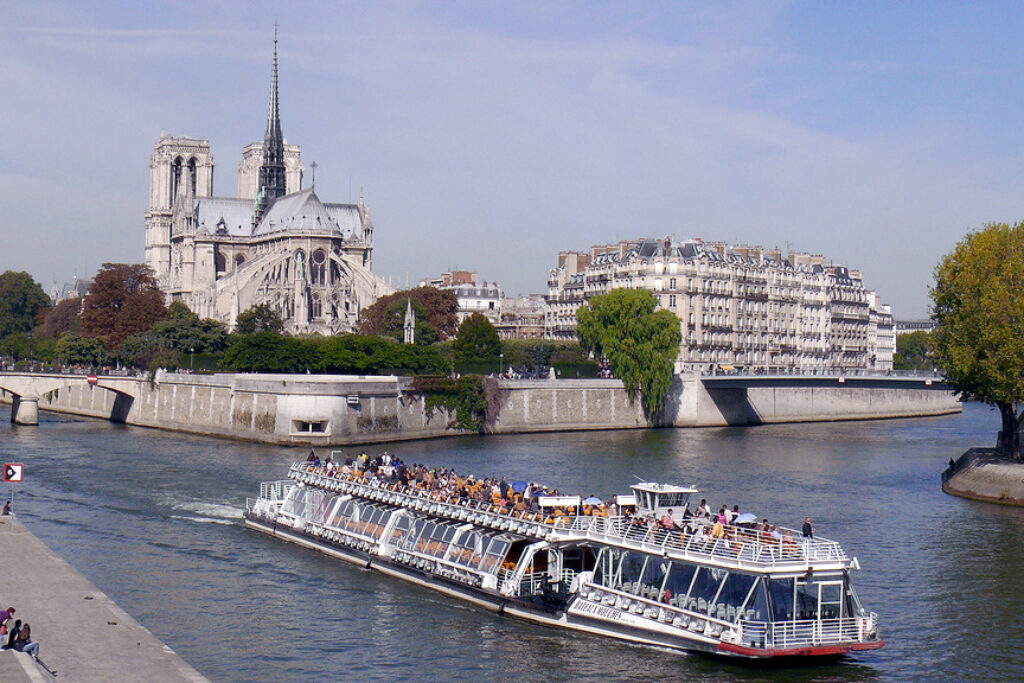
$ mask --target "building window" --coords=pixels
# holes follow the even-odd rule
[[[674,291],[677,287],[677,282],[676,278],[670,278],[669,289]]]
[[[327,258],[324,249],[318,249],[312,253],[311,274],[311,282],[315,285],[321,285],[326,283],[326,264]]]
[[[670,295],[669,298],[669,307],[674,309],[675,308],[677,304],[675,295]]]

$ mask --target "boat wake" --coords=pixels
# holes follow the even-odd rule
[[[201,502],[183,503],[179,502],[171,505],[177,510],[194,514],[188,515],[171,515],[171,518],[200,523],[211,523],[232,525],[243,519],[243,511],[235,506],[224,504]]]

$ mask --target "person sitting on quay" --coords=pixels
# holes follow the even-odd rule
[[[20,637],[21,627],[22,623],[20,619],[16,619],[10,628],[8,628],[8,637],[2,648],[3,649],[14,649]]]
[[[11,621],[16,610],[13,606],[9,606],[4,610],[0,610],[0,634],[5,634],[7,633],[12,622]]]
[[[31,629],[29,624],[25,623],[21,628],[19,632],[18,638],[12,648],[30,655],[34,658],[38,660],[39,652],[39,643],[32,639]]]

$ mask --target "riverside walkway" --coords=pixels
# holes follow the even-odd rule
[[[2,516],[0,523],[0,604],[17,608],[16,617],[31,624],[33,639],[40,641],[40,657],[50,669],[55,670],[59,681],[125,681],[198,682],[207,680],[38,539],[20,522],[11,516]],[[12,683],[24,681],[53,681],[52,677],[26,654],[3,650],[0,654],[0,680]]]

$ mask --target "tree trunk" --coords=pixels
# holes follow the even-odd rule
[[[997,450],[1016,459],[1021,459],[1022,455],[1021,448],[1020,429],[1024,414],[1018,416],[1015,403],[997,402],[1001,417],[1001,428],[997,441]]]

